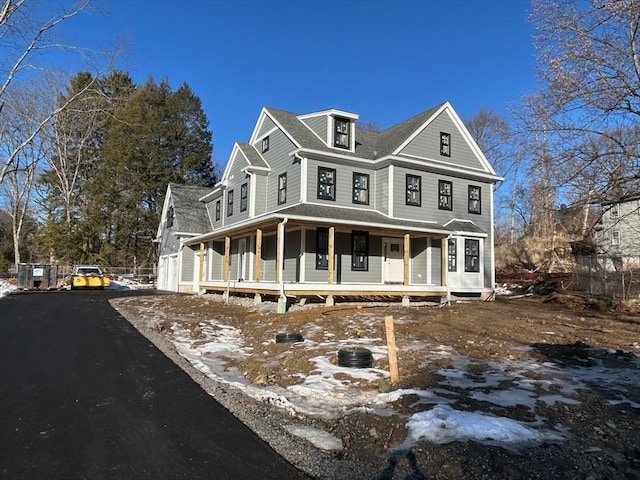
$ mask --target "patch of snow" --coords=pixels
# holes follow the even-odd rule
[[[0,279],[0,298],[8,295],[17,289],[16,288],[16,287],[8,282],[4,280]]]
[[[316,428],[293,425],[285,425],[284,428],[291,434],[305,439],[312,443],[316,447],[326,451],[339,450],[343,450],[343,445],[341,440],[327,432]]]

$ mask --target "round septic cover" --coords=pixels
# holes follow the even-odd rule
[[[338,363],[340,366],[356,368],[370,368],[373,363],[373,357],[371,351],[368,349],[360,347],[347,347],[339,350],[338,355]]]
[[[295,333],[280,333],[276,334],[276,343],[304,342],[304,340],[303,336],[299,333],[293,332]]]

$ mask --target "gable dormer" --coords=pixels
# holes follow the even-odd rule
[[[355,150],[356,141],[355,136],[355,122],[360,117],[356,114],[339,110],[333,109],[299,116],[298,119],[303,123],[330,148],[352,152]]]

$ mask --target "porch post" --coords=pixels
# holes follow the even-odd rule
[[[448,237],[442,238],[441,259],[441,285],[446,288],[447,285],[448,258]]]
[[[262,229],[257,228],[256,231],[256,255],[254,267],[254,282],[260,282],[261,276],[261,266],[262,244]]]
[[[410,251],[410,236],[408,233],[404,235],[403,264],[403,268],[404,272],[403,283],[405,286],[409,286],[409,273]]]
[[[224,256],[223,273],[223,280],[227,283],[229,280],[229,274],[230,252],[230,236],[225,236]]]
[[[334,284],[334,270],[335,266],[334,255],[335,255],[334,250],[335,250],[334,245],[335,227],[331,226],[328,230],[328,284]]]

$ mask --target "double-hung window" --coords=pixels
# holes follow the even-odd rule
[[[615,203],[617,204],[612,204],[610,210],[610,218],[616,219],[619,218],[619,213],[620,209],[619,208],[619,204]]]
[[[479,247],[480,241],[476,239],[465,239],[465,272],[479,272]]]
[[[316,269],[321,270],[328,270],[328,252],[329,236],[327,228],[316,228]]]
[[[439,180],[438,187],[438,208],[442,210],[452,210],[452,182],[443,180]]]
[[[481,187],[477,186],[469,185],[468,188],[468,212],[475,214],[481,214]]]
[[[367,232],[360,232],[354,231],[352,234],[352,270],[357,271],[368,271],[368,243],[369,238]]]
[[[217,200],[215,206],[215,221],[219,221],[221,217],[221,204],[220,200]]]
[[[234,193],[234,191],[233,190],[229,190],[227,194],[227,216],[232,216],[233,214]]]
[[[353,203],[360,204],[369,204],[369,175],[367,174],[353,172]]]
[[[454,238],[449,238],[447,245],[448,269],[449,272],[457,272],[457,240]]]
[[[318,167],[318,188],[317,195],[318,199],[331,200],[335,200],[336,174],[336,170],[334,169],[323,167]]]
[[[242,212],[247,210],[248,198],[248,185],[249,184],[245,183],[241,185],[241,196],[240,211]]]
[[[270,142],[270,138],[271,137],[267,136],[262,139],[262,153],[264,153],[268,151],[269,150]]]
[[[406,205],[421,206],[421,177],[416,175],[406,174]]]
[[[350,147],[350,121],[346,119],[337,117],[334,120],[334,147],[349,149]]]
[[[440,155],[448,157],[452,156],[451,155],[451,137],[450,133],[440,132]]]
[[[278,176],[278,205],[286,203],[287,193],[287,173],[284,173]]]
[[[615,246],[619,246],[621,242],[621,235],[619,230],[615,230],[611,231],[611,245]]]

